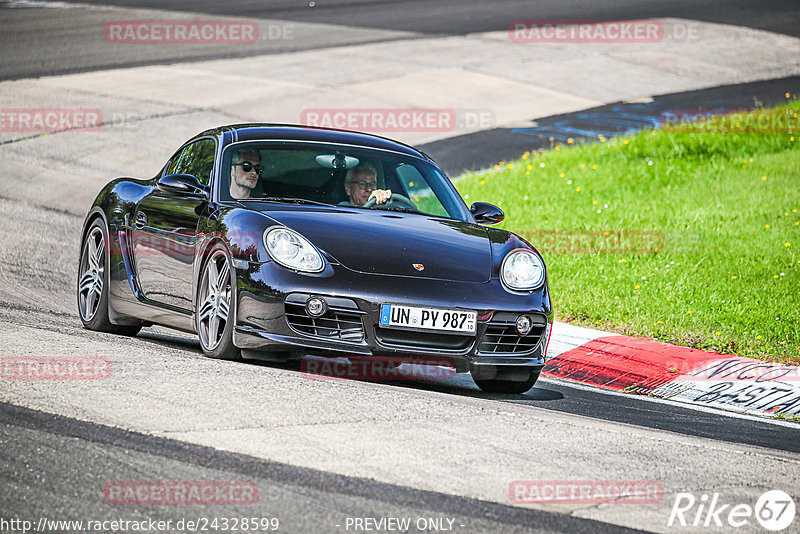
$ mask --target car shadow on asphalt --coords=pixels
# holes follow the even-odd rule
[[[329,358],[306,356],[285,361],[257,359],[246,359],[232,363],[240,365],[244,364],[283,370],[300,374],[311,379],[355,381],[382,384],[387,386],[436,392],[469,397],[508,401],[519,403],[533,402],[537,403],[562,400],[565,396],[562,392],[537,385],[524,394],[504,394],[483,392],[475,384],[468,373],[454,373],[452,369],[437,373],[432,373],[423,369],[431,369],[423,366],[408,364],[403,364],[398,367],[407,371],[401,375],[417,377],[422,376],[427,378],[380,379],[359,378],[357,373],[344,372],[337,376],[318,375],[309,371],[307,363],[311,361],[333,362],[347,362],[344,358]],[[149,330],[138,333],[137,338],[160,346],[191,350],[202,357],[199,342],[194,338]],[[348,370],[357,366],[349,366],[345,363],[344,369]]]

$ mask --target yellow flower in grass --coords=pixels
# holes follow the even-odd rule
[[[767,177],[766,176],[762,176],[761,179],[762,181],[766,181],[767,179]]]
[[[531,165],[527,165],[527,170],[532,170],[533,166]]]
[[[480,185],[485,185],[485,180],[481,180],[480,183]]]
[[[635,285],[634,289],[638,289],[636,290],[640,289],[640,285],[636,284],[638,285]]]
[[[629,142],[627,139],[623,141],[624,146],[625,145],[629,144]]]
[[[786,343],[785,341],[781,341],[780,343],[781,345],[785,345]]]
[[[786,99],[790,98],[790,93],[788,92],[785,93],[785,98],[788,98]]]
[[[530,156],[530,152],[527,151],[522,155],[522,159],[526,159]]]
[[[689,314],[692,314],[692,310],[689,310],[685,313]]]
[[[564,178],[565,177],[565,173],[561,172],[563,173],[560,173],[560,177]]]
[[[598,203],[597,199],[596,201],[595,199],[593,202],[593,205],[597,205]]]
[[[576,192],[580,192],[581,191],[581,187],[576,187]]]
[[[791,243],[789,242],[785,242],[784,245],[786,247],[790,247],[791,245]]]
[[[618,300],[621,298],[618,296],[613,297],[616,299],[614,300]]]
[[[597,170],[597,165],[592,165],[592,169],[595,170]]]
[[[568,144],[572,144],[574,143],[574,139],[572,138],[568,138],[567,141]]]
[[[767,224],[766,223],[765,228],[770,228],[770,226],[771,225]]]
[[[555,148],[556,151],[560,151],[561,149],[560,145],[557,145]]]
[[[580,168],[585,168],[585,163],[581,163],[579,164]]]
[[[737,276],[733,275],[735,276],[730,277],[733,279],[737,279]]]
[[[721,332],[717,331],[716,331],[714,335],[716,336],[720,336],[721,334]]]
[[[779,275],[773,275],[775,276],[772,278],[777,279],[779,278]]]

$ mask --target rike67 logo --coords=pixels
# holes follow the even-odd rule
[[[748,525],[753,525],[753,519],[762,527],[770,531],[781,531],[792,525],[796,514],[795,504],[791,496],[780,490],[770,490],[761,495],[753,506],[744,503],[734,504],[720,502],[720,494],[715,492],[713,495],[703,494],[698,498],[692,493],[677,493],[667,524],[668,527],[708,527],[713,529],[726,528],[738,528]]]

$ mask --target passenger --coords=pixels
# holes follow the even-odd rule
[[[251,193],[257,184],[260,177],[264,169],[261,163],[261,157],[259,151],[255,150],[234,150],[232,157],[230,188],[230,196],[236,199],[247,199],[251,197]]]
[[[391,190],[386,190],[376,189],[377,185],[377,172],[374,166],[369,163],[362,163],[355,167],[348,170],[345,179],[344,188],[349,200],[341,202],[340,205],[347,206],[363,206],[370,198],[376,198],[376,204],[384,204],[391,198],[392,194]]]

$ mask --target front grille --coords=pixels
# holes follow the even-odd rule
[[[309,335],[330,339],[334,339],[351,342],[359,342],[364,340],[364,329],[360,314],[333,308],[329,308],[325,314],[319,317],[312,317],[307,313],[304,305],[295,303],[285,302],[285,312],[287,321],[291,327],[300,332]]]
[[[486,328],[478,349],[479,353],[500,354],[521,354],[531,352],[539,343],[546,330],[546,324],[534,324],[530,332],[525,336],[520,336],[517,331],[514,323],[489,323]]]
[[[469,347],[475,337],[468,335],[460,335],[424,332],[376,327],[375,332],[378,339],[383,345],[392,346],[414,348],[424,348],[444,350],[463,350]]]

